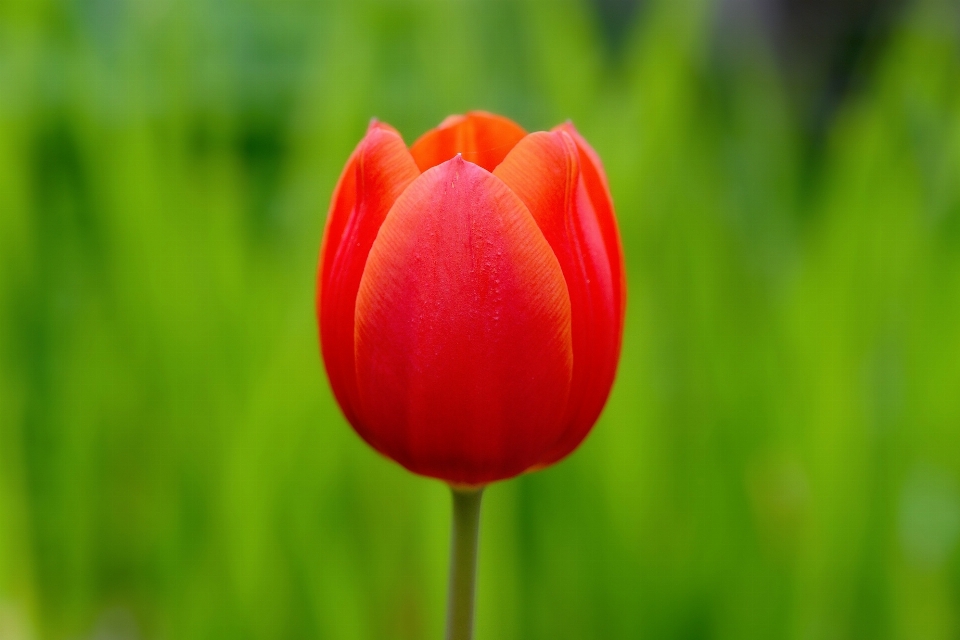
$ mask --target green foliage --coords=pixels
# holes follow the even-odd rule
[[[650,2],[617,58],[601,45],[594,18],[582,3],[539,0],[310,3],[299,0],[159,0],[155,2],[12,0],[0,4],[0,638],[350,639],[441,637],[445,594],[450,499],[441,483],[417,478],[371,452],[347,426],[330,394],[319,359],[313,306],[315,261],[326,207],[338,173],[372,115],[391,123],[410,141],[449,114],[479,107],[507,114],[534,131],[570,117],[605,158],[629,264],[629,311],[620,376],[596,431],[573,457],[552,469],[491,487],[486,493],[480,563],[478,638],[731,638],[953,638],[960,634],[960,42],[949,3],[919,3],[904,15],[870,79],[846,100],[822,140],[811,142],[768,50],[746,37],[734,53],[718,48],[713,2]]]

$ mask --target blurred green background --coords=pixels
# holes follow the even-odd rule
[[[316,256],[329,197],[344,162],[373,115],[397,126],[409,143],[447,115],[478,107],[506,114],[535,131],[571,118],[604,158],[618,211],[628,266],[629,308],[620,373],[606,411],[586,444],[562,465],[489,488],[482,527],[477,638],[492,639],[956,639],[960,632],[960,10],[952,0],[914,2],[759,0],[367,0],[338,3],[297,0],[6,0],[0,3],[0,639],[424,639],[442,636],[449,532],[449,494],[440,482],[417,478],[371,452],[347,426],[330,394],[318,353],[313,304]]]

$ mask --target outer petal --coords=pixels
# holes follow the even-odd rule
[[[570,300],[559,263],[526,207],[497,177],[458,156],[424,173],[407,189],[390,212],[369,255],[357,298],[356,319],[357,380],[366,423],[375,426],[380,450],[414,472],[464,484],[482,484],[516,475],[536,463],[543,451],[557,440],[570,384],[572,368]]]
[[[459,153],[467,160],[492,172],[509,152],[527,134],[520,126],[507,118],[480,111],[473,111],[464,116],[451,116],[446,119],[436,128],[427,132],[412,145],[411,151],[420,169],[424,171],[450,159]]]
[[[562,437],[540,457],[537,466],[547,465],[569,454],[590,431],[605,403],[614,378],[621,340],[621,326],[618,298],[619,293],[601,226],[581,170],[581,156],[572,137],[563,132],[533,133],[519,143],[495,171],[528,207],[559,259],[571,295],[574,360],[573,377]]]
[[[334,393],[347,418],[360,434],[371,443],[369,431],[359,420],[353,341],[356,298],[362,273],[372,244],[387,213],[402,192],[420,173],[400,136],[389,126],[374,122],[348,161],[333,196],[321,248],[318,279],[317,309],[323,357]]]
[[[602,163],[597,153],[579,133],[570,121],[553,128],[556,131],[564,131],[572,137],[576,144],[580,155],[581,165],[581,174],[599,223],[610,260],[612,277],[615,289],[619,322],[618,336],[622,336],[626,302],[626,288],[623,250],[607,179]]]

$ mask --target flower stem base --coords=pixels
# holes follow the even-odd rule
[[[446,640],[471,640],[473,635],[473,626],[477,556],[482,488],[476,489],[451,488],[453,507],[449,585],[446,636]]]

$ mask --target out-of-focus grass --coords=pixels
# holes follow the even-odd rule
[[[347,427],[331,397],[319,361],[313,312],[314,267],[327,201],[343,163],[372,115],[396,125],[409,141],[448,114],[479,107],[511,115],[532,131],[571,117],[605,159],[620,218],[631,290],[620,378],[596,431],[574,456],[557,467],[490,488],[485,504],[478,611],[478,638],[954,638],[960,631],[960,57],[955,12],[945,3],[919,3],[905,14],[869,80],[843,104],[821,144],[813,144],[762,40],[743,38],[734,51],[719,51],[712,2],[651,2],[615,61],[603,46],[587,7],[575,2],[366,2],[11,0],[0,6],[0,638],[437,638],[441,633],[449,517],[446,490],[374,455]]]

